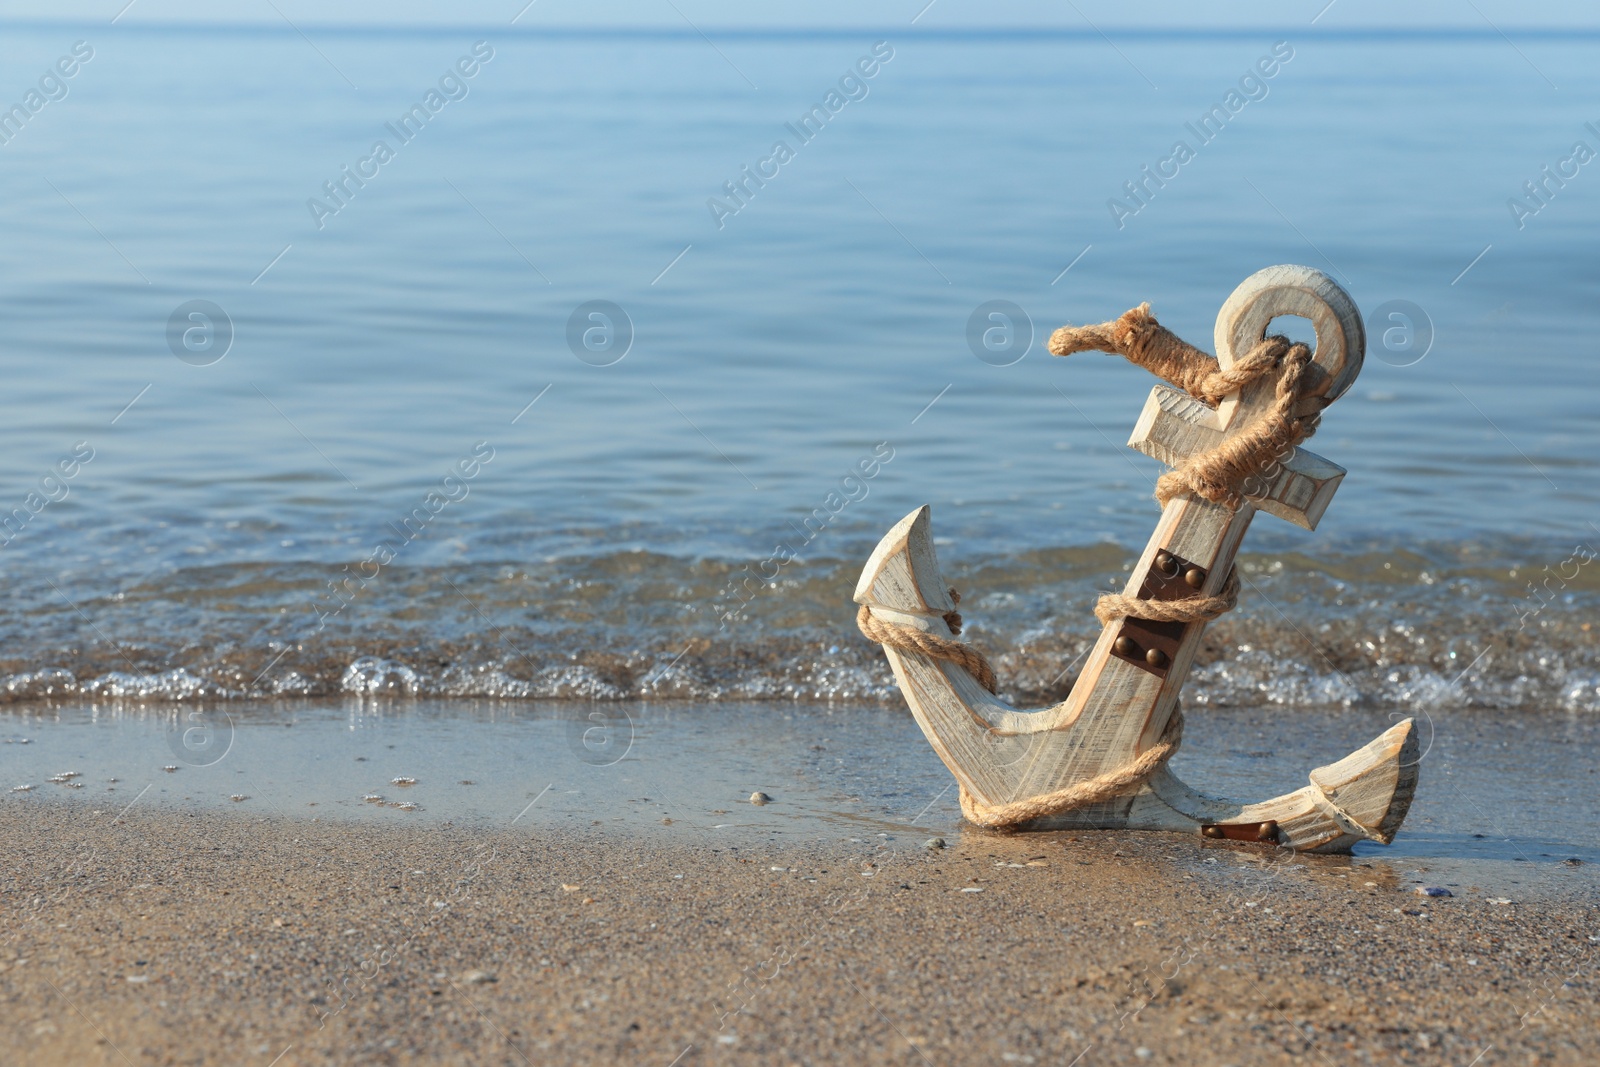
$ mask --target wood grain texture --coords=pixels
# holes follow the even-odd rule
[[[930,744],[965,789],[983,805],[1000,805],[1058,790],[1122,766],[1158,742],[1172,715],[1206,625],[1189,622],[1164,672],[1153,672],[1110,653],[1122,620],[1104,626],[1068,699],[1055,706],[1023,712],[986,691],[962,668],[916,651],[885,648],[897,682]],[[1338,849],[1364,838],[1387,842],[1403,818],[1416,782],[1416,764],[1404,765],[1414,735],[1409,719],[1343,760],[1313,772],[1311,784],[1291,794],[1255,804],[1210,798],[1185,786],[1163,768],[1134,795],[1028,823],[1028,828],[1105,826],[1145,829],[1193,829],[1207,822],[1276,820],[1287,844],[1304,849]],[[1166,550],[1205,569],[1199,596],[1215,596],[1222,588],[1257,508],[1313,529],[1345,471],[1308,451],[1293,449],[1235,509],[1184,493],[1171,498],[1131,575],[1124,595],[1137,596],[1158,552]],[[1355,304],[1332,279],[1308,267],[1273,267],[1250,276],[1224,304],[1217,322],[1218,358],[1224,368],[1260,341],[1270,320],[1289,313],[1309,318],[1318,331],[1311,393],[1331,399],[1346,390],[1361,366],[1365,335]],[[933,548],[930,510],[923,506],[893,527],[870,557],[854,595],[881,619],[951,637],[942,615],[954,609]],[[1153,393],[1134,432],[1134,446],[1171,464],[1238,431],[1272,403],[1275,383],[1260,379],[1211,408],[1162,386]]]

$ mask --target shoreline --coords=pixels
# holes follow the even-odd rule
[[[78,803],[14,807],[0,829],[7,900],[18,901],[0,938],[0,989],[9,1007],[0,1059],[30,1063],[646,1063],[1001,1062],[1086,1063],[1272,1064],[1318,1051],[1341,1062],[1467,1063],[1492,1044],[1479,1063],[1590,1064],[1600,1048],[1600,914],[1593,902],[1495,904],[1469,895],[1424,900],[1371,859],[1317,858],[1155,834],[948,834],[946,849],[923,848],[921,833],[888,842],[799,847],[741,843],[715,848],[521,824],[490,830],[444,825],[394,827],[262,818],[238,812],[140,810],[92,816]]]
[[[59,804],[110,817],[132,804],[178,817],[203,812],[380,830],[491,829],[516,818],[549,831],[588,832],[600,825],[608,838],[665,848],[732,845],[826,850],[858,837],[967,834],[950,776],[905,709],[813,704],[509,704],[481,701],[261,702],[244,709],[152,708],[122,712],[88,704],[30,718],[0,714],[0,819]],[[1381,864],[1399,878],[1429,877],[1459,893],[1524,900],[1600,900],[1600,797],[1593,789],[1600,724],[1558,716],[1512,719],[1476,712],[1433,717],[1426,723],[1420,785],[1409,815],[1392,845],[1358,844],[1357,861]],[[1391,722],[1370,712],[1195,708],[1173,771],[1209,794],[1259,800],[1303,786],[1308,772],[1355,748]],[[757,790],[775,799],[762,807],[748,803]]]

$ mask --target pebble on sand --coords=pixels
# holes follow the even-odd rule
[[[497,982],[497,977],[492,973],[477,969],[473,969],[462,973],[459,980],[463,983],[474,985]]]
[[[1416,895],[1426,897],[1443,898],[1452,897],[1453,893],[1447,888],[1435,886],[1418,886],[1414,891]]]
[[[923,847],[927,849],[934,850],[944,849],[946,846],[944,839],[939,837],[934,837],[925,841]]]
[[[763,792],[758,791],[752,793],[749,799],[751,804],[759,806],[769,803],[773,798]]]

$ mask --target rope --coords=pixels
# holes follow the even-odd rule
[[[960,790],[960,801],[963,813],[973,823],[990,828],[1007,828],[1023,822],[1103,802],[1128,793],[1140,786],[1175,754],[1181,744],[1183,725],[1181,706],[1176,705],[1157,744],[1128,763],[1090,779],[1082,780],[1062,789],[1023,800],[993,806],[982,804],[962,786]]]
[[[857,623],[861,633],[873,642],[906,651],[914,651],[964,667],[983,688],[992,694],[996,692],[996,676],[985,655],[969,644],[900,624],[886,622],[875,617],[868,606],[863,604],[858,612]],[[958,612],[950,612],[943,615],[953,635],[960,634],[962,622]],[[951,598],[959,603],[959,595],[952,589]]]
[[[1159,325],[1146,302],[1108,323],[1057,329],[1049,341],[1050,352],[1061,357],[1089,349],[1119,354],[1211,407],[1275,371],[1278,375],[1273,404],[1240,431],[1226,436],[1215,448],[1192,455],[1157,481],[1156,496],[1163,506],[1176,494],[1187,492],[1233,508],[1242,503],[1241,485],[1269,468],[1316,431],[1323,400],[1299,397],[1312,356],[1309,346],[1278,336],[1267,337],[1223,371],[1217,360]],[[999,805],[985,805],[961,786],[960,801],[965,818],[984,827],[1001,828],[1107,801],[1136,790],[1179,750],[1183,732],[1182,706],[1176,703],[1158,743],[1123,765],[1055,791]],[[997,691],[994,670],[979,650],[953,638],[961,632],[961,616],[955,611],[943,615],[953,637],[949,638],[876,618],[866,604],[857,615],[858,628],[869,640],[904,651],[914,651],[964,667],[990,693]],[[1200,622],[1213,620],[1236,606],[1240,586],[1237,573],[1232,570],[1216,596],[1160,602],[1117,594],[1101,595],[1095,607],[1096,616],[1105,626],[1127,616],[1151,621]]]
[[[1238,488],[1249,478],[1270,468],[1293,448],[1316,432],[1322,405],[1321,398],[1301,399],[1300,393],[1313,354],[1307,345],[1278,336],[1266,337],[1224,372],[1213,357],[1182,340],[1160,325],[1145,303],[1106,323],[1082,327],[1064,326],[1053,333],[1048,348],[1058,357],[1092,349],[1121,355],[1210,406],[1273,372],[1279,372],[1273,404],[1241,431],[1230,435],[1211,450],[1194,454],[1158,480],[1155,497],[1163,506],[1175,495],[1185,491],[1229,507],[1237,507],[1244,499]]]
[[[1222,589],[1215,596],[1171,601],[1146,600],[1113,593],[1103,594],[1095,604],[1095,615],[1104,624],[1108,625],[1119,618],[1130,617],[1153,621],[1174,621],[1183,623],[1213,620],[1236,606],[1240,585],[1236,571],[1231,571]]]

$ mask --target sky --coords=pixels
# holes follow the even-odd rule
[[[561,0],[454,0],[447,4],[422,0],[352,0],[330,3],[317,0],[79,0],[0,0],[0,20],[87,23],[116,20],[120,24],[202,23],[206,24],[388,27],[442,25],[497,25],[515,20],[519,28],[595,26],[714,31],[720,29],[898,27],[913,20],[920,29],[1038,27],[1089,32],[1120,29],[1235,29],[1270,28],[1311,23],[1332,30],[1403,27],[1510,32],[1566,27],[1600,28],[1600,6],[1589,0],[1553,0],[1535,5],[1517,0],[1417,0],[1399,5],[1387,0],[1239,0],[1225,4],[1159,0],[1134,5],[1107,0],[1002,0],[986,3],[979,0],[824,0],[761,2],[722,0],[614,0],[604,3]]]

